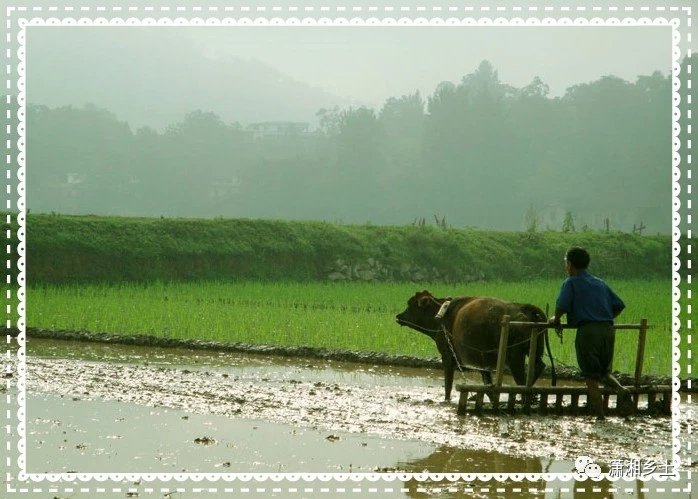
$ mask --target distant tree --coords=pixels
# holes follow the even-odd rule
[[[326,135],[331,136],[338,134],[340,132],[343,122],[344,115],[338,106],[331,109],[322,108],[315,114],[319,121],[319,130]]]
[[[488,60],[483,60],[478,67],[476,71],[463,77],[461,84],[461,89],[467,89],[470,97],[475,104],[480,98],[490,99],[494,101],[499,101],[516,93],[516,89],[500,82],[498,72]]]
[[[113,113],[88,103],[83,108],[68,106],[50,109],[45,106],[28,105],[26,112],[27,127],[33,131],[27,137],[27,147],[31,152],[31,168],[27,169],[31,180],[28,184],[27,204],[37,212],[88,213],[112,214],[117,212],[127,189],[128,174],[133,164],[132,133],[128,124],[119,120]]]
[[[575,227],[573,217],[571,212],[570,211],[566,211],[562,225],[562,232],[564,233],[575,232]]]
[[[425,190],[432,188],[434,193],[427,197],[434,204],[424,208],[442,213],[461,224],[477,224],[498,225],[507,220],[511,223],[511,214],[517,207],[513,200],[517,197],[522,176],[518,163],[525,155],[517,154],[520,150],[516,142],[521,130],[512,130],[508,109],[508,101],[514,97],[513,89],[499,80],[498,73],[488,61],[483,61],[475,71],[463,77],[458,85],[447,82],[440,83],[433,95],[428,98],[423,163],[428,166],[430,182],[425,186]],[[445,198],[451,202],[446,206]]]
[[[539,76],[535,76],[530,84],[522,88],[515,93],[518,97],[529,98],[533,97],[540,98],[546,98],[549,93],[549,86],[542,81]]]
[[[539,225],[539,217],[537,212],[532,202],[528,208],[525,214],[526,231],[531,233],[536,232]]]
[[[422,202],[422,197],[415,194],[426,186],[428,180],[422,167],[425,120],[425,103],[418,91],[413,94],[403,96],[399,98],[389,98],[382,107],[378,115],[381,136],[380,147],[383,165],[378,175],[383,191],[383,201],[386,206],[392,206],[397,212],[414,214],[419,213],[426,209]]]
[[[364,220],[378,217],[382,208],[381,194],[383,186],[381,182],[384,165],[381,148],[383,138],[381,125],[373,109],[361,107],[356,109],[350,108],[342,113],[341,126],[337,137],[338,157],[338,168],[335,187],[335,206],[339,210],[338,217],[347,220]]]

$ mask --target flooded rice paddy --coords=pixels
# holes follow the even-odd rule
[[[240,354],[34,339],[28,340],[26,363],[26,470],[30,474],[91,473],[111,474],[164,473],[176,474],[249,473],[573,473],[577,457],[587,455],[607,471],[612,460],[649,459],[661,464],[671,460],[672,420],[666,417],[610,417],[601,423],[590,417],[456,415],[457,395],[451,403],[443,403],[442,372],[434,370]],[[100,497],[210,497],[228,490],[281,497],[332,496],[340,490],[370,493],[371,497],[614,497],[618,496],[663,497],[670,491],[688,492],[691,466],[686,465],[679,481],[566,481],[550,480],[473,483],[463,481],[421,482],[406,480],[352,481],[162,482],[144,481],[100,482]],[[94,489],[95,482],[51,483],[43,481],[27,488],[32,497],[74,497],[83,489]],[[678,428],[687,429],[691,407],[683,400]],[[682,430],[682,460],[687,464],[691,442]],[[478,382],[477,375],[468,374],[469,381]]]

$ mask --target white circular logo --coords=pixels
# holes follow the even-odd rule
[[[591,463],[587,465],[585,469],[585,473],[591,478],[596,478],[600,477],[601,473],[601,469],[599,465],[594,463]]]
[[[579,456],[575,461],[575,467],[578,473],[585,473],[585,471],[588,465],[592,463],[593,461],[590,457],[586,456]]]

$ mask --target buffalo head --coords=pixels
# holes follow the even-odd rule
[[[425,289],[424,291],[418,292],[408,300],[406,309],[401,313],[396,315],[396,322],[402,326],[407,326],[432,337],[441,330],[441,321],[435,317],[438,314],[445,299],[435,297]]]

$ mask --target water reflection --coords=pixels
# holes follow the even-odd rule
[[[552,462],[546,463],[546,470],[541,460],[533,458],[521,458],[493,452],[466,450],[446,446],[442,446],[425,458],[398,463],[396,468],[412,473],[511,473],[513,469],[520,473],[547,473]],[[545,481],[517,481],[509,479],[503,481],[491,480],[487,482],[478,481],[472,482],[444,480],[437,482],[422,482],[415,480],[406,481],[404,486],[409,489],[407,497],[421,498],[432,497],[437,491],[440,497],[471,497],[475,498],[490,497],[514,498],[519,497],[544,497]],[[534,489],[541,492],[530,492],[529,489]]]
[[[600,480],[572,481],[567,482],[555,481],[548,482],[548,487],[552,488],[556,491],[551,494],[547,494],[545,498],[565,499],[569,498],[576,499],[586,499],[611,498],[634,496],[640,499],[645,499],[662,497],[666,497],[666,492],[657,492],[657,482],[647,483],[640,480],[630,481],[611,481],[602,477]],[[651,492],[644,492],[648,490]]]
[[[405,496],[411,498],[443,497],[448,498],[499,498],[592,499],[634,496],[638,499],[647,499],[663,497],[674,488],[686,489],[688,483],[645,481],[640,480],[628,481],[623,480],[613,481],[604,478],[593,480],[529,480],[524,477],[518,481],[512,479],[480,481],[449,480],[448,474],[474,474],[478,473],[497,474],[515,473],[519,474],[570,473],[574,471],[574,463],[566,460],[523,458],[492,452],[458,449],[443,445],[427,457],[406,461],[398,461],[396,468],[402,472],[421,474],[431,473],[445,475],[442,481],[420,481],[415,479],[404,481]],[[603,475],[609,472],[608,466],[601,466]],[[656,490],[666,488],[666,493]]]

